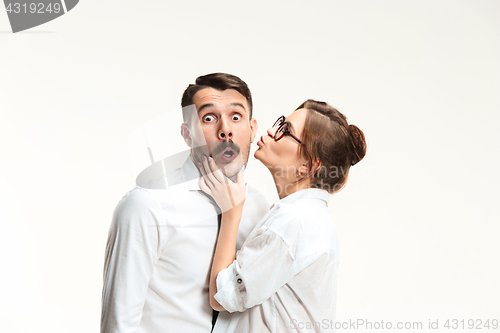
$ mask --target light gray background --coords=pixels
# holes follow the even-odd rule
[[[85,0],[63,17],[22,33],[11,34],[6,12],[0,9],[0,159],[0,248],[2,267],[0,278],[0,321],[4,332],[98,332],[104,251],[111,216],[116,203],[135,184],[129,156],[129,138],[136,128],[152,119],[178,110],[183,89],[199,75],[217,71],[233,73],[245,80],[252,90],[260,137],[279,115],[288,114],[309,97],[332,103],[365,132],[369,145],[367,157],[352,170],[347,189],[331,198],[330,205],[339,234],[341,253],[338,287],[338,320],[422,321],[425,328],[429,319],[500,319],[499,213],[498,202],[500,75],[500,1],[316,1],[246,2]],[[277,200],[270,175],[255,159],[247,170],[247,179],[262,191],[271,202]],[[167,134],[179,137],[178,127]]]

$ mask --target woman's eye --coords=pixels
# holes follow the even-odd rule
[[[215,120],[215,117],[212,115],[206,115],[203,117],[203,121],[207,122],[211,122],[211,121]]]
[[[241,119],[241,115],[236,114],[232,116],[233,121],[237,121]]]

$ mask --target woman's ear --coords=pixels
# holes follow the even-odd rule
[[[299,176],[303,177],[307,175],[307,174],[313,170],[312,168],[311,170],[311,163],[309,160],[305,159],[304,159],[302,164],[299,168],[298,172]],[[313,165],[314,167],[314,162]]]
[[[320,160],[318,159],[313,160],[315,161],[308,161],[301,166],[299,170],[300,175],[304,175],[308,172],[315,176],[318,172],[320,170],[321,164]]]
[[[299,167],[298,174],[300,177],[304,177],[308,173],[309,169],[309,162],[306,162]]]
[[[312,166],[312,173],[315,177],[319,171],[321,167],[321,161],[317,158],[313,161]]]

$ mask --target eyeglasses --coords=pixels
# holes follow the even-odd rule
[[[291,133],[289,129],[290,123],[285,121],[285,117],[283,116],[282,116],[278,118],[278,120],[274,123],[273,127],[278,127],[274,135],[274,141],[278,141],[285,136],[285,135],[290,136],[294,139],[300,144],[302,144],[301,140]]]

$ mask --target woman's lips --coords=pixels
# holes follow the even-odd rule
[[[263,138],[263,136],[261,136],[261,138],[257,143],[257,144],[259,147],[265,144]]]

